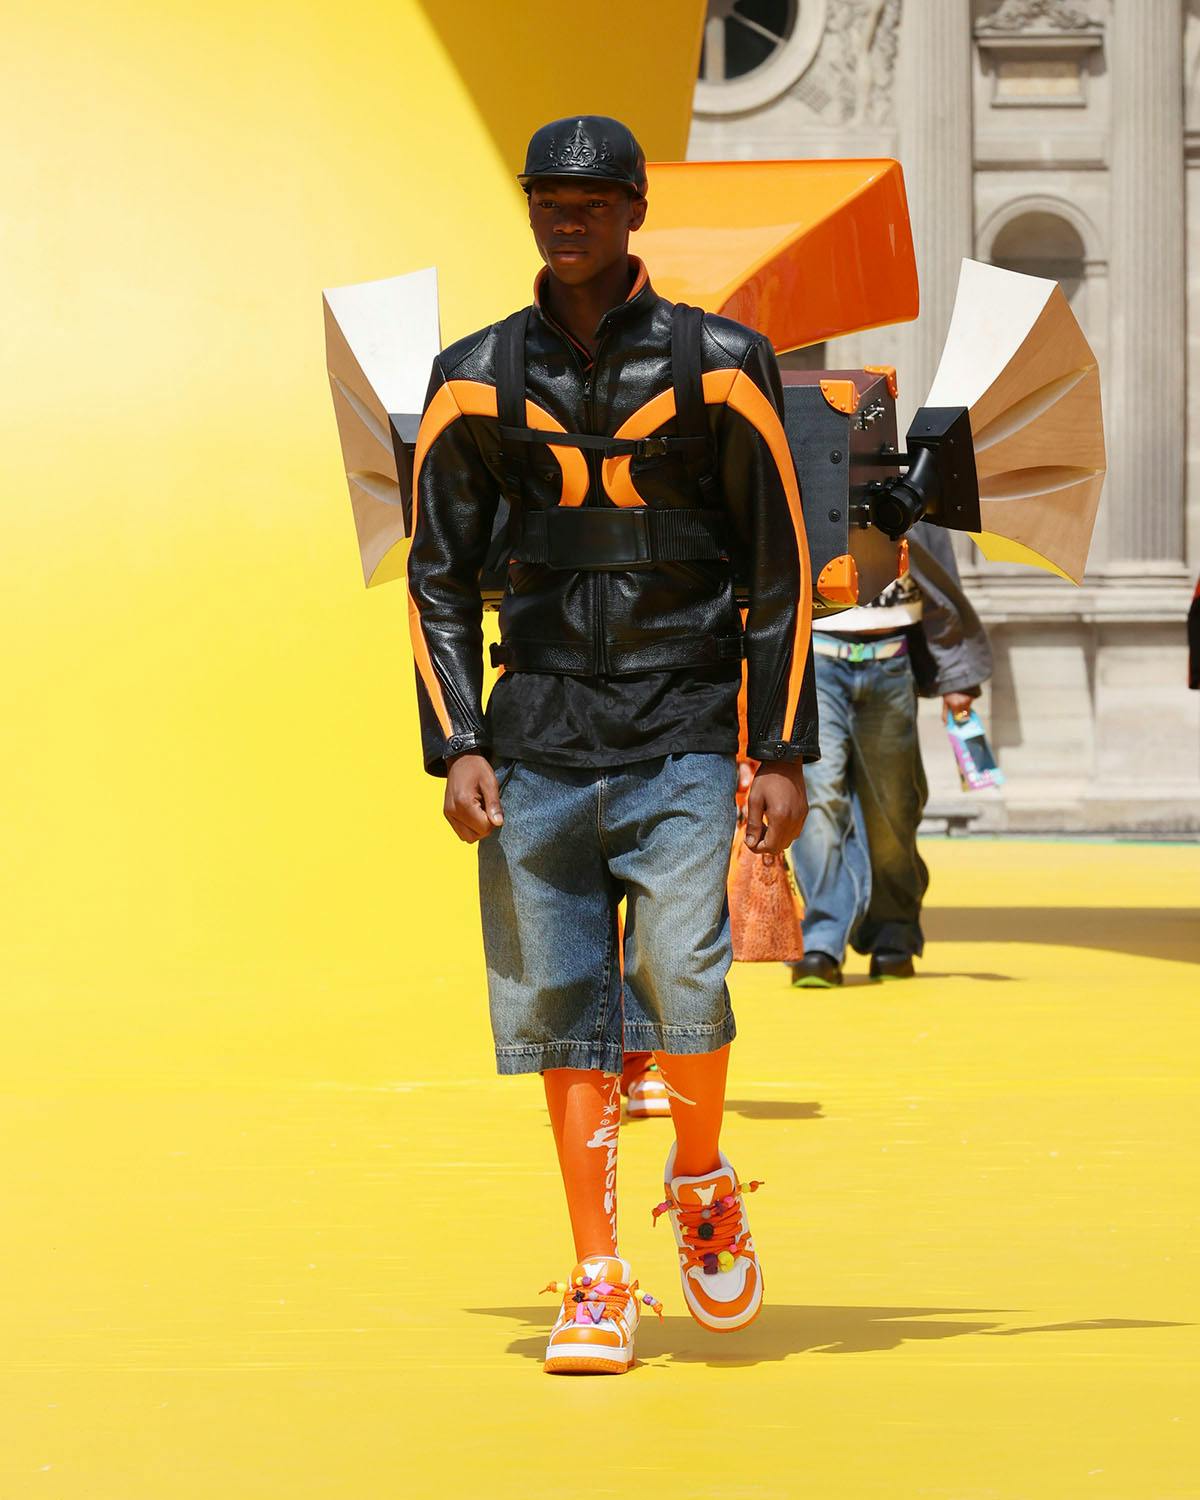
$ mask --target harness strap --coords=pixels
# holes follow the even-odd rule
[[[702,338],[704,309],[684,304],[677,304],[673,311],[671,340],[672,378],[676,403],[676,429],[689,479],[697,488],[703,503],[712,505],[717,497],[717,481],[715,473],[715,455],[703,393]]]
[[[738,634],[710,634],[697,637],[679,637],[653,645],[648,651],[617,652],[622,658],[614,669],[614,675],[718,665],[742,660],[745,655],[744,639]],[[510,670],[586,676],[594,676],[595,669],[591,647],[540,641],[526,641],[519,638],[491,644],[489,652],[492,665]]]
[[[620,439],[602,434],[548,432],[527,427],[525,408],[526,382],[526,339],[531,310],[528,306],[507,317],[499,327],[497,359],[497,410],[501,468],[506,498],[513,507],[524,499],[530,446],[559,446],[600,453],[605,456],[656,457],[679,453],[691,480],[709,506],[717,502],[714,449],[703,394],[701,344],[704,310],[681,303],[673,309],[671,339],[672,378],[676,396],[676,433],[633,439]]]
[[[645,457],[662,456],[677,450],[708,444],[707,436],[686,436],[672,435],[654,436],[638,439],[622,439],[601,434],[567,433],[522,427],[516,428],[501,425],[499,431],[502,444],[536,444],[546,446],[569,447],[602,453],[606,456],[624,456]]]
[[[671,562],[729,560],[715,467],[715,452],[704,399],[701,345],[704,313],[700,308],[679,304],[672,312],[671,357],[676,406],[675,433],[623,440],[607,434],[551,432],[528,427],[526,419],[526,340],[532,308],[526,307],[504,319],[498,330],[496,378],[501,499],[487,569],[503,570],[507,558],[566,570],[591,571],[618,570]],[[652,458],[677,454],[702,503],[696,508],[614,508],[597,504],[543,511],[530,504],[529,474],[534,450],[548,446],[581,450],[610,457]]]
[[[607,505],[572,506],[528,511],[511,555],[516,562],[537,562],[545,567],[568,568],[585,573],[603,573],[618,568],[647,567],[658,562],[718,562],[730,555],[724,544],[724,517],[721,511],[639,507],[621,511]]]
[[[724,516],[720,511],[682,508],[644,508],[572,507],[529,511],[512,555],[516,561],[576,571],[605,571],[633,568],[667,562],[722,560],[729,556],[724,544]]]
[[[513,433],[526,430],[526,375],[525,344],[531,308],[527,306],[512,314],[500,325],[497,354],[497,413],[499,421],[500,459],[505,491],[510,506],[516,506],[524,497],[527,458],[525,452],[513,439]]]

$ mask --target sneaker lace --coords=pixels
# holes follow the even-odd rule
[[[716,1200],[709,1209],[701,1205],[680,1204],[671,1194],[651,1211],[654,1223],[665,1213],[673,1212],[677,1215],[686,1267],[698,1266],[706,1270],[720,1270],[719,1259],[723,1253],[733,1256],[742,1246],[742,1197],[745,1192],[755,1192],[765,1184],[759,1180],[738,1184],[733,1193]]]
[[[594,1325],[624,1313],[627,1299],[639,1293],[639,1283],[636,1279],[629,1284],[607,1281],[594,1282],[588,1277],[580,1277],[574,1282],[550,1281],[538,1293],[563,1293],[563,1309],[575,1322]],[[639,1300],[662,1319],[663,1311],[661,1302],[649,1293],[643,1293]]]

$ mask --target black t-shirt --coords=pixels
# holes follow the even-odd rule
[[[595,769],[684,752],[737,753],[739,738],[737,701],[741,684],[740,662],[712,668],[654,672],[610,678],[585,678],[526,672],[504,673],[494,686],[487,710],[493,757]]]

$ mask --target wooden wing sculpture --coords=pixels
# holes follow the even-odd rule
[[[431,268],[392,278],[326,290],[323,298],[328,372],[365,581],[368,587],[401,576],[405,550],[398,545],[411,533],[412,453],[433,361],[440,349],[437,272]]]
[[[1058,283],[965,259],[945,349],[926,404],[935,408],[968,408],[978,488],[979,524],[974,537],[988,559],[1032,563],[1079,583],[1083,574],[1106,470],[1099,370],[1094,356]]]

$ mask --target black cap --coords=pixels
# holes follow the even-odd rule
[[[556,120],[540,127],[533,135],[528,146],[524,170],[517,179],[527,193],[532,180],[543,177],[575,177],[621,183],[643,197],[647,188],[645,156],[633,133],[621,122],[605,116],[581,116]]]

